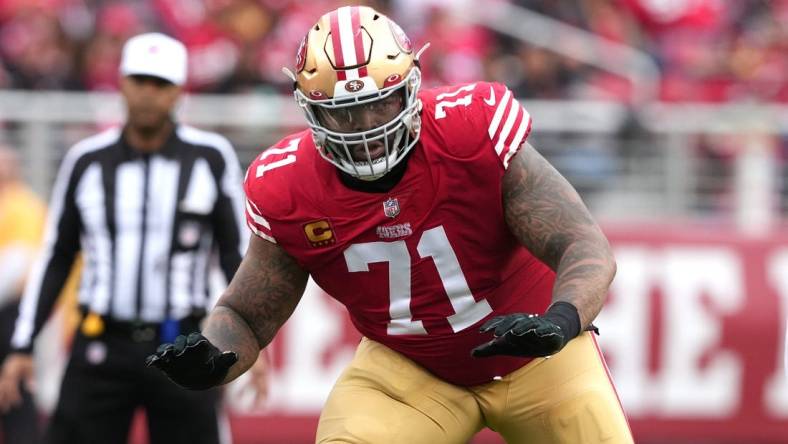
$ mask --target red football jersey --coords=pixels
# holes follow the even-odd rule
[[[341,183],[337,169],[319,156],[309,130],[292,135],[261,154],[249,167],[245,183],[248,224],[255,234],[282,247],[309,273],[320,287],[346,306],[356,327],[364,335],[403,354],[448,382],[465,386],[481,384],[519,368],[529,360],[511,357],[472,358],[470,349],[491,339],[491,334],[480,334],[477,327],[490,317],[515,312],[544,313],[551,299],[554,273],[519,244],[505,223],[502,201],[502,177],[510,160],[530,132],[531,119],[505,86],[493,83],[479,83],[421,91],[419,96],[423,104],[421,134],[400,182],[387,193],[358,192]]]

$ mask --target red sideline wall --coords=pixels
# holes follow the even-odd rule
[[[600,341],[638,443],[788,443],[788,379],[783,369],[785,326],[788,315],[788,232],[754,238],[744,236],[732,230],[693,228],[678,226],[607,226],[606,231],[613,244],[619,269],[606,306],[597,321],[601,331]],[[319,409],[334,379],[351,355],[358,337],[341,307],[313,287],[272,347],[275,364],[271,397],[264,411],[249,411],[249,393],[239,383],[227,390],[235,444],[288,443],[296,444],[312,442]],[[491,433],[482,433],[472,443],[477,444],[502,442]]]

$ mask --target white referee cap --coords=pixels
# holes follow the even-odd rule
[[[187,51],[184,45],[179,41],[160,33],[147,33],[132,37],[124,44],[120,67],[120,71],[123,76],[136,75],[147,75],[162,78],[176,85],[184,85],[187,75]]]

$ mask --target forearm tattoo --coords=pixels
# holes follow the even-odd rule
[[[553,302],[561,300],[572,303],[578,309],[582,327],[589,325],[600,311],[615,273],[615,263],[609,243],[575,190],[561,174],[556,170],[531,146],[526,144],[508,168],[503,181],[503,197],[506,222],[515,236],[537,257],[556,272],[556,279],[553,291]]]
[[[231,282],[207,320],[204,330],[205,336],[221,350],[232,350],[239,354],[239,364],[233,366],[227,380],[231,380],[250,367],[256,360],[259,350],[268,345],[279,329],[294,311],[305,289],[308,275],[297,263],[278,246],[254,237],[248,251]]]

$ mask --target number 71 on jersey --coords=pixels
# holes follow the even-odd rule
[[[413,319],[410,307],[411,299],[411,258],[404,240],[392,242],[372,242],[353,244],[343,252],[349,272],[369,272],[369,263],[389,262],[389,311],[390,319],[387,329],[388,335],[427,334],[422,321]],[[417,246],[417,250],[421,258],[431,257],[436,267],[445,291],[455,313],[446,319],[455,333],[470,327],[492,312],[490,305],[485,299],[476,301],[471,292],[456,256],[442,226],[438,226],[423,232]]]

